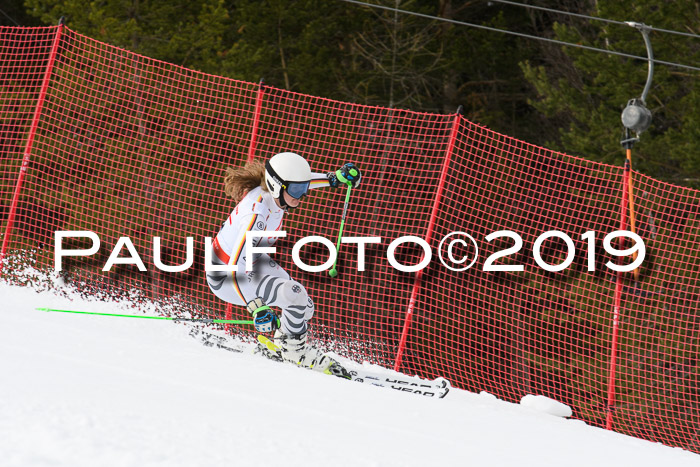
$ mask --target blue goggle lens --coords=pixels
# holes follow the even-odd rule
[[[300,199],[300,198],[308,193],[310,182],[289,182],[286,188],[287,193],[291,196],[296,199]]]

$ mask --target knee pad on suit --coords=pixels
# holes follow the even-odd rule
[[[290,306],[300,309],[304,306],[305,318],[308,321],[314,315],[314,304],[312,300],[309,296],[304,286],[297,282],[292,280],[285,283],[282,288],[281,293],[282,291],[283,300]]]

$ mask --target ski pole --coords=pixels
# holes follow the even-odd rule
[[[146,319],[166,320],[173,321],[178,321],[197,322],[209,324],[254,324],[254,321],[250,320],[233,320],[219,319],[197,318],[180,318],[172,317],[150,316],[131,315],[123,314],[104,313],[55,309],[49,308],[36,308],[36,310],[50,312],[56,312],[81,314],[105,316],[120,317]]]
[[[340,248],[344,224],[348,208],[351,191],[351,186],[350,182],[346,182],[347,188],[344,206],[342,214],[338,238],[336,246],[336,259],[331,270],[329,270],[329,277],[333,278],[337,277],[338,273],[336,266],[337,266],[338,257],[340,253]]]

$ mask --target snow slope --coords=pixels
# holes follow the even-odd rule
[[[114,304],[102,304],[62,298],[0,283],[0,465],[7,466],[311,466],[419,466],[438,465],[503,466],[700,466],[700,455],[587,426],[584,422],[559,418],[493,398],[454,389],[445,399],[425,399],[405,393],[354,383],[277,363],[253,355],[232,353],[204,346],[187,335],[187,327],[167,321],[90,316],[36,311],[36,306],[91,311],[125,313]]]

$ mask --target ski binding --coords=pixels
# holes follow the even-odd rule
[[[363,369],[347,369],[334,359],[332,365],[323,373],[362,383],[369,384],[427,397],[444,398],[451,388],[449,381],[441,377],[431,381],[398,373],[388,374],[384,371],[374,371]],[[283,362],[280,350],[270,339],[262,335],[258,335],[258,343],[254,352],[275,361]]]

